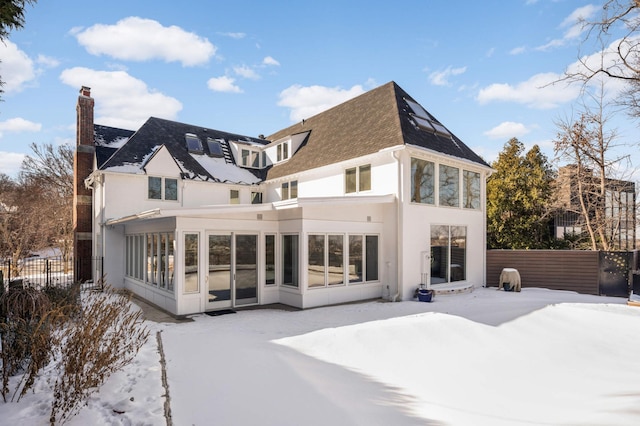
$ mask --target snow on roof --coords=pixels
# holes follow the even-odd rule
[[[195,160],[216,179],[222,182],[252,184],[256,184],[261,182],[261,180],[249,171],[233,164],[226,163],[225,158],[212,157],[205,155],[190,154],[193,159]]]

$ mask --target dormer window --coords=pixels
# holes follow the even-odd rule
[[[204,153],[203,147],[201,142],[197,135],[189,133],[186,133],[185,136],[186,145],[189,153],[196,154],[200,154],[200,155]]]
[[[277,152],[277,162],[283,161],[289,158],[289,146],[288,142],[284,142],[276,146]]]
[[[221,144],[224,141],[220,139],[207,138],[207,142],[208,150],[209,151],[208,155],[212,157],[223,157],[224,155]]]
[[[246,148],[242,148],[240,151],[241,161],[241,165],[244,167],[257,168],[261,168],[261,158],[264,158],[260,150],[256,149]]]

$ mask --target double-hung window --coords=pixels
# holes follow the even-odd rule
[[[282,183],[281,188],[281,199],[283,200],[292,199],[296,199],[298,196],[298,184],[297,179],[293,181],[287,182]]]
[[[345,170],[345,193],[353,193],[371,190],[371,164],[350,168]]]
[[[177,194],[177,179],[148,176],[148,199],[176,201],[178,199]]]

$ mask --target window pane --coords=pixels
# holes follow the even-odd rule
[[[262,202],[262,193],[258,192],[252,192],[251,195],[251,203],[254,204],[261,204]]]
[[[159,249],[159,264],[158,268],[159,274],[159,285],[162,289],[166,287],[167,267],[167,259],[166,255],[167,251],[167,237],[165,233],[160,234]]]
[[[281,184],[281,198],[282,200],[286,200],[289,199],[289,183],[287,182]]]
[[[294,199],[298,197],[298,182],[296,181],[291,181],[290,184],[290,198],[293,199]]]
[[[177,200],[177,179],[165,178],[165,200]]]
[[[282,250],[283,254],[282,259],[283,285],[286,285],[298,287],[298,235],[283,235],[282,242]]]
[[[449,281],[448,273],[449,255],[449,226],[435,225],[431,227],[431,267],[430,271],[431,277],[431,284],[445,283]]]
[[[435,204],[434,195],[434,164],[435,163],[415,158],[411,158],[411,201],[417,203]]]
[[[239,195],[239,191],[237,190],[230,190],[230,204],[239,204],[240,202]]]
[[[161,191],[162,179],[158,177],[154,177],[148,176],[148,199],[161,199]]]
[[[328,235],[328,285],[343,284],[344,280],[343,246],[343,235]]]
[[[221,145],[222,140],[213,139],[211,138],[207,138],[207,144],[209,151],[209,155],[215,157],[222,157],[224,156]]]
[[[248,166],[249,164],[249,151],[245,149],[242,149],[241,152],[241,162],[242,166]]]
[[[184,234],[184,292],[189,293],[198,292],[199,290],[198,255],[198,249],[199,245],[198,238],[198,234]]]
[[[463,207],[470,209],[480,209],[480,175],[481,174],[465,170],[463,172],[463,198],[464,202]]]
[[[348,193],[352,193],[356,192],[356,180],[357,176],[356,173],[357,169],[355,168],[350,168],[345,171],[345,192]]]
[[[308,235],[308,288],[321,287],[325,285],[325,258],[324,235]]]
[[[259,152],[256,152],[252,151],[251,154],[251,166],[255,168],[259,168],[260,166],[259,161],[260,159]]]
[[[466,280],[466,227],[462,226],[452,226],[450,230],[451,233],[450,248],[451,263],[450,268],[450,282],[458,281]]]
[[[439,205],[444,206],[459,207],[459,172],[458,168],[444,165],[440,165],[439,172]]]
[[[359,191],[366,191],[371,189],[371,165],[365,165],[359,167]]]
[[[152,284],[157,285],[158,281],[157,276],[158,278],[158,249],[159,245],[158,238],[158,234],[152,234],[152,254],[151,252],[152,270],[151,277],[148,277],[148,281]]]
[[[284,160],[288,159],[289,155],[288,143],[286,142],[285,141],[282,145],[283,149],[282,147],[283,160]]]
[[[202,144],[200,140],[197,135],[191,134],[185,134],[185,137],[187,148],[190,153],[199,154],[203,154],[203,149]]]
[[[378,236],[371,236],[367,235],[366,238],[366,270],[365,281],[374,281],[378,280]]]
[[[145,282],[150,283],[152,282],[152,273],[153,275],[152,264],[153,242],[151,234],[145,234],[146,246],[146,269]]]
[[[172,291],[174,288],[174,234],[170,232],[167,236],[168,249],[167,250],[167,272],[168,276],[167,281],[167,289]]]
[[[280,144],[276,146],[277,152],[277,160],[278,162],[282,161],[282,145]]]
[[[275,235],[266,235],[265,238],[265,284],[270,285],[275,284]]]
[[[350,283],[361,282],[363,281],[363,271],[362,264],[363,266],[362,249],[363,237],[359,235],[350,235],[349,238],[349,271],[348,271]]]

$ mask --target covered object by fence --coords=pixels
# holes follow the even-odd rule
[[[523,287],[540,287],[552,289],[574,291],[584,294],[604,295],[625,297],[629,295],[631,284],[632,271],[638,268],[633,261],[638,257],[632,252],[613,252],[578,250],[487,250],[487,268],[486,287],[498,286],[500,274],[503,268],[514,268],[519,270]]]

